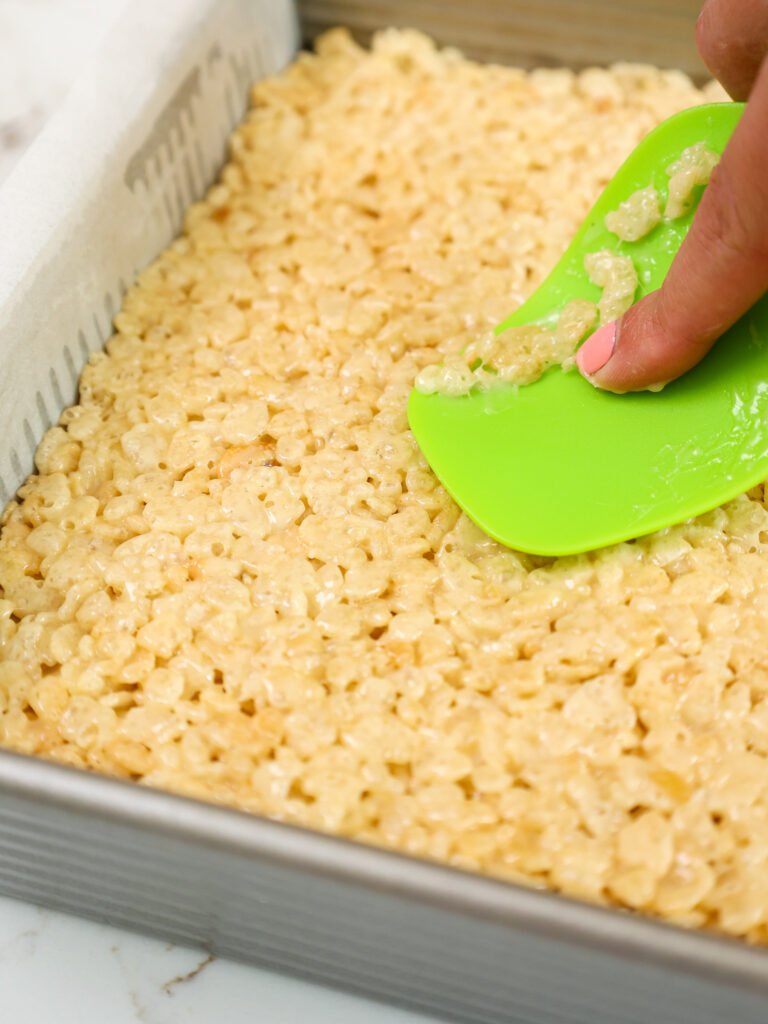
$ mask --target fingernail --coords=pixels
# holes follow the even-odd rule
[[[576,363],[582,375],[589,377],[597,372],[606,365],[615,350],[618,328],[618,319],[605,325],[592,334],[579,349],[576,356]]]

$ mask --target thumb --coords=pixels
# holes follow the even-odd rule
[[[768,290],[768,191],[764,184],[765,168],[768,164],[768,63],[764,60],[748,104],[705,191],[689,231],[673,261],[662,287],[635,304],[620,320],[603,326],[580,347],[575,360],[581,373],[597,387],[617,392],[640,390],[671,381],[699,362],[718,338]]]

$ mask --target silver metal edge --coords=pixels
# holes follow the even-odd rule
[[[65,811],[72,811],[206,847],[245,854],[366,889],[380,891],[499,924],[513,925],[546,936],[633,959],[768,994],[768,958],[763,950],[731,938],[686,930],[663,922],[577,901],[559,894],[527,888],[345,839],[119,780],[0,749],[0,792]]]

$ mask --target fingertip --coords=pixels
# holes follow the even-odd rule
[[[591,379],[597,372],[604,368],[612,356],[616,347],[619,321],[613,321],[601,327],[587,339],[579,349],[576,355],[576,364],[582,376],[594,383]]]
[[[694,35],[698,50],[704,62],[708,64],[706,54],[709,43],[710,35],[710,26],[712,18],[712,0],[706,0],[701,9],[695,23],[694,31]]]
[[[734,100],[745,101],[749,96],[759,71],[760,65],[768,50],[768,4],[763,0],[740,0],[739,4],[731,0],[707,0],[699,14],[695,26],[695,39],[700,56],[712,75],[718,79]]]
[[[674,370],[679,361],[681,347],[669,325],[659,290],[639,300],[624,316],[602,327],[585,342],[576,357],[577,367],[588,382],[598,389],[618,394],[649,389],[670,380],[682,370]]]

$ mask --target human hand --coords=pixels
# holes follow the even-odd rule
[[[747,100],[747,106],[704,193],[688,233],[674,259],[661,288],[640,300],[620,319],[602,327],[581,346],[575,359],[580,372],[597,387],[617,392],[640,390],[676,379],[702,359],[717,339],[768,290],[768,0],[707,0],[696,25],[697,42],[703,60],[735,100]]]

